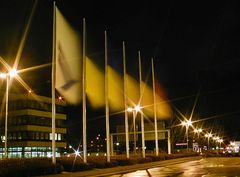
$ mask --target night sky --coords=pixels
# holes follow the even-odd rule
[[[108,31],[109,49],[109,63],[122,73],[122,41],[126,41],[127,72],[137,78],[138,74],[137,51],[141,49],[143,64],[143,75],[145,80],[151,83],[150,60],[153,56],[155,63],[156,77],[165,91],[171,105],[180,110],[187,117],[191,112],[195,99],[198,98],[194,113],[193,120],[211,118],[202,122],[204,126],[215,126],[224,128],[224,136],[240,140],[240,106],[239,102],[240,94],[240,23],[240,10],[236,1],[212,2],[190,2],[177,1],[157,2],[147,1],[129,4],[129,1],[84,1],[59,0],[56,4],[75,29],[79,29],[80,35],[82,30],[82,19],[86,17],[87,31],[87,53],[100,67],[104,68],[104,30]],[[19,64],[19,69],[51,62],[52,40],[52,0],[40,0],[35,11],[30,31]],[[1,0],[0,5],[0,54],[11,66],[16,54],[25,25],[33,5],[33,0]],[[22,78],[30,85],[37,94],[50,95],[51,77],[51,66],[41,69],[21,74]],[[104,123],[104,118],[97,118],[100,114],[104,115],[104,111],[99,110],[95,112],[90,108],[89,115]],[[82,116],[76,113],[77,108],[71,109],[71,113],[77,117]],[[75,118],[75,123],[79,121]]]

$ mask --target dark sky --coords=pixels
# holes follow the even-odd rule
[[[154,56],[156,72],[156,77],[160,82],[166,93],[171,104],[178,108],[184,114],[189,115],[197,94],[199,95],[194,116],[200,119],[217,116],[210,121],[206,121],[205,127],[210,123],[223,126],[228,137],[240,139],[240,106],[239,102],[240,78],[240,9],[235,1],[211,2],[195,1],[186,3],[182,1],[147,1],[141,2],[119,1],[80,1],[58,0],[57,5],[65,16],[81,34],[82,28],[82,19],[86,17],[87,29],[87,53],[103,68],[104,30],[108,32],[110,56],[110,63],[122,72],[121,47],[122,41],[126,41],[127,68],[129,73],[136,77],[138,73],[137,66],[137,51],[141,50],[142,54],[144,79],[151,79],[150,70],[150,59]],[[42,0],[38,2],[31,27],[19,66],[23,68],[51,62],[52,38],[52,0]],[[32,8],[33,0],[1,0],[0,5],[0,55],[10,63],[15,56],[23,30]],[[50,67],[23,74],[23,79],[31,86],[36,93],[49,95],[51,82]]]

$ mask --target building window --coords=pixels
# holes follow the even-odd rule
[[[61,134],[56,135],[58,136],[57,139],[59,141],[61,141],[62,140],[61,135]]]

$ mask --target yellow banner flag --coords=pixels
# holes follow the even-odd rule
[[[123,80],[119,73],[118,73],[110,66],[108,66],[108,85],[109,105],[111,110],[114,111],[119,111],[124,109],[123,91]]]
[[[56,79],[56,83],[55,87],[58,91],[64,98],[68,102],[72,104],[78,104],[81,100],[81,87],[82,89],[81,78],[82,74],[81,69],[81,63],[82,59],[81,50],[81,45],[80,41],[79,36],[73,29],[65,19],[58,9],[56,8],[56,45],[56,76],[55,74]]]
[[[139,90],[140,92],[139,84],[134,78],[127,74],[126,81],[127,79],[127,88],[126,93],[127,91],[128,104],[127,102],[128,106],[129,106],[133,108],[134,107],[139,104],[139,96],[140,98],[139,93],[140,95]]]
[[[105,105],[105,94],[104,89],[105,87],[104,82],[105,84],[104,72],[102,71],[87,57],[86,62],[86,90],[87,96],[89,100],[92,107],[95,108],[104,107]]]

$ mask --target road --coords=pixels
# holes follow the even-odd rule
[[[60,174],[54,175],[49,175],[44,177],[84,177],[88,176],[115,177],[171,177],[231,177],[240,177],[240,158],[236,157],[211,158],[193,157],[191,158],[185,158],[169,160],[162,161],[143,164],[139,164],[127,166],[122,166],[110,168],[102,169],[96,169],[88,171],[76,172],[68,172]]]
[[[129,173],[114,175],[108,176],[111,177],[172,177],[225,177],[235,177],[239,176],[240,177],[240,158],[206,158],[204,159],[198,160],[176,164],[164,166],[165,167],[158,167],[150,168],[143,170],[139,170]]]

